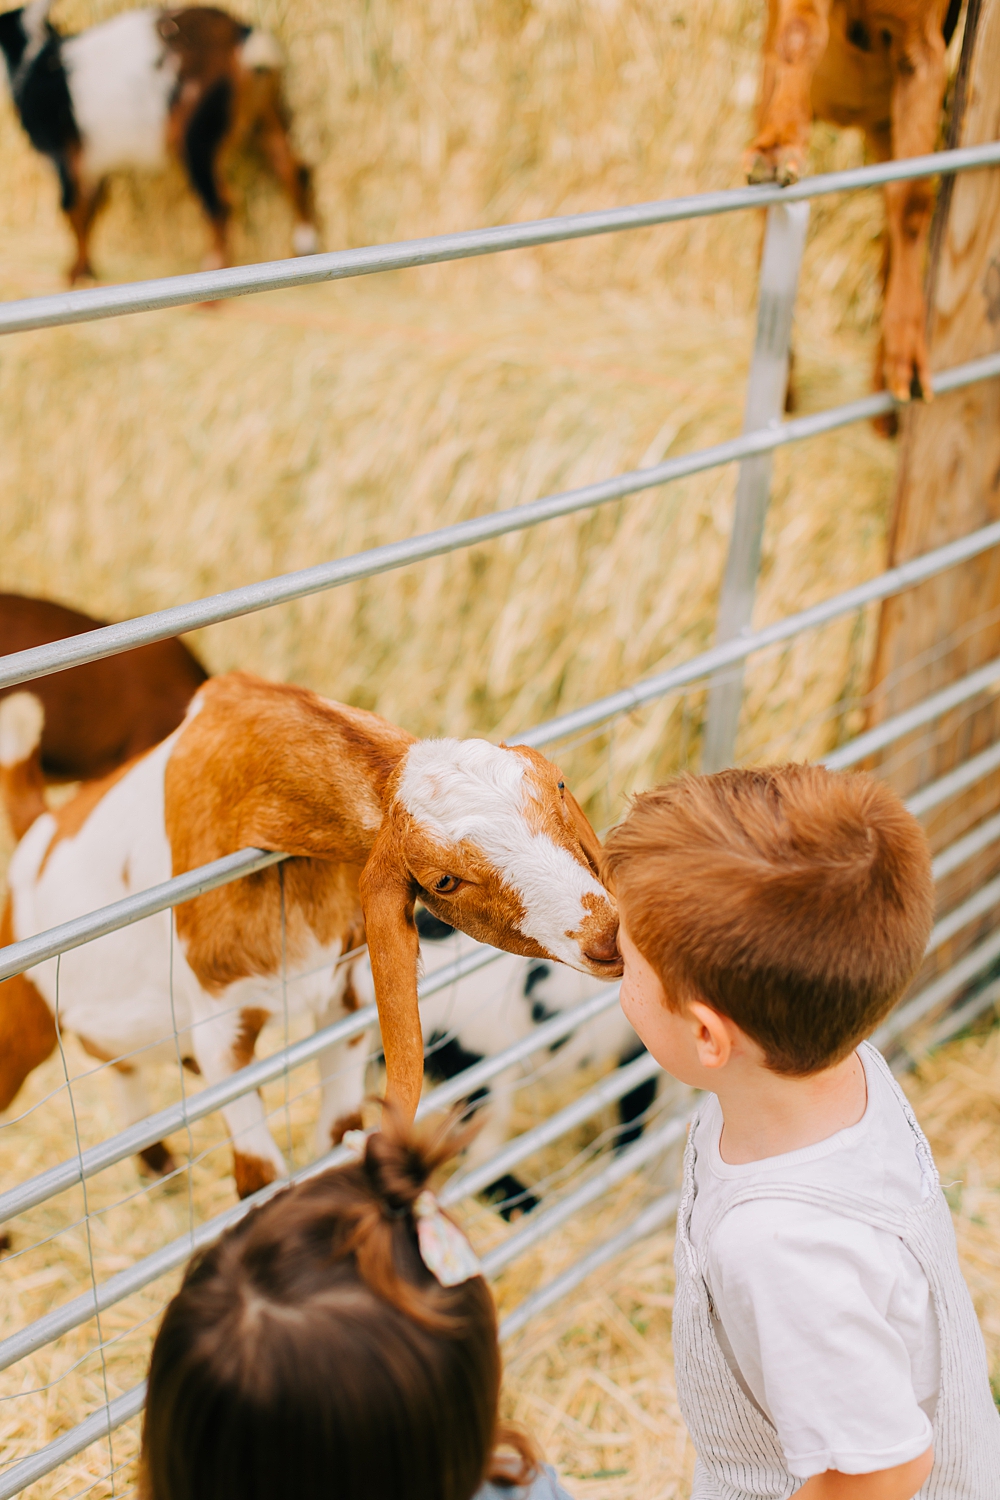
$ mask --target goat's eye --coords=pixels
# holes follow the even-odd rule
[[[557,784],[559,792],[565,792],[565,783],[563,780],[559,780]]]
[[[448,894],[454,891],[461,883],[460,878],[453,875],[444,875],[433,884],[433,889],[436,893],[443,894]]]

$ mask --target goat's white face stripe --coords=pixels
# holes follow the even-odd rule
[[[590,871],[547,835],[532,829],[526,816],[527,797],[533,795],[522,757],[482,740],[420,740],[407,752],[397,796],[408,813],[444,844],[466,841],[481,851],[520,898],[526,911],[521,930],[557,957],[576,967],[580,966],[580,947],[567,933],[579,930],[589,912],[582,897],[591,895],[604,904],[608,896]]]

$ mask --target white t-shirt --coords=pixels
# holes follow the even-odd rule
[[[747,1164],[729,1165],[720,1156],[723,1113],[714,1095],[705,1100],[699,1132],[690,1238],[705,1267],[716,1335],[741,1388],[775,1426],[790,1474],[803,1480],[832,1468],[851,1475],[888,1468],[920,1456],[933,1441],[932,1425],[939,1385],[939,1336],[929,1285],[917,1261],[896,1235],[810,1204],[765,1197],[734,1206],[718,1223],[706,1248],[705,1235],[722,1204],[738,1189],[790,1182],[849,1191],[904,1210],[934,1189],[917,1158],[915,1138],[890,1081],[867,1064],[862,1048],[868,1094],[866,1110],[860,1122],[810,1147]]]

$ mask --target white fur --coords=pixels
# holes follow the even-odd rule
[[[0,701],[0,765],[12,768],[27,760],[40,742],[44,721],[44,710],[40,699],[31,692],[21,691],[9,695]]]
[[[579,942],[567,934],[579,930],[589,913],[582,897],[593,896],[604,906],[609,896],[590,871],[546,835],[533,831],[526,817],[527,798],[533,794],[527,775],[527,763],[520,755],[480,739],[419,740],[407,753],[397,796],[412,816],[443,844],[467,842],[478,848],[518,894],[526,911],[521,930],[555,957],[576,968],[584,968]]]
[[[206,1084],[222,1080],[233,1071],[233,1047],[240,1031],[240,1009],[258,1006],[280,1017],[285,1003],[280,978],[256,976],[235,982],[217,996],[203,991],[177,942],[173,950],[173,996],[170,983],[171,912],[162,912],[63,954],[58,968],[58,1013],[62,1027],[83,1036],[110,1057],[127,1057],[137,1067],[150,1061],[176,1062],[177,1052],[196,1057]],[[50,848],[57,824],[48,812],[37,819],[16,848],[7,874],[13,900],[14,938],[24,938],[171,878],[171,855],[164,825],[164,772],[180,729],[139,762],[103,795],[79,831]],[[340,941],[325,949],[313,940],[290,952],[287,997],[289,1017],[310,1011],[321,1025],[338,1018],[346,971],[335,967]],[[329,1124],[363,1098],[364,1048],[348,1052],[342,1047],[324,1052],[322,1122],[329,1147]],[[259,1096],[253,1092],[223,1111],[237,1149],[271,1162],[280,1176],[285,1166],[268,1128]],[[28,971],[53,1014],[57,1005],[57,959],[48,960]],[[117,1091],[126,1095],[126,1123],[144,1097],[138,1070]]]
[[[249,71],[277,71],[284,67],[284,56],[277,40],[268,32],[255,28],[250,33],[242,45],[240,51],[240,61],[243,67]]]
[[[166,129],[170,99],[176,79],[176,61],[157,32],[158,9],[129,10],[64,42],[62,50],[74,112],[83,142],[83,175],[95,182],[111,171],[129,168],[156,170],[167,166]]]

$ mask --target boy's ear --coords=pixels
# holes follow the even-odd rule
[[[702,1067],[709,1069],[723,1068],[729,1062],[733,1048],[733,1039],[727,1019],[705,1002],[695,1000],[689,1002],[686,1009],[692,1025],[699,1061]]]

